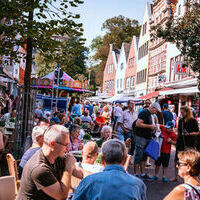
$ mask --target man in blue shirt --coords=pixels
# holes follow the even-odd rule
[[[73,200],[95,200],[99,199],[106,200],[115,200],[113,199],[122,200],[146,200],[146,187],[144,183],[138,178],[126,173],[123,167],[124,162],[125,163],[127,155],[126,147],[122,141],[116,139],[112,139],[103,143],[102,152],[102,161],[105,167],[103,172],[93,174],[88,176],[82,180],[75,192]]]
[[[35,126],[32,131],[32,143],[33,141],[31,148],[28,149],[24,154],[21,159],[19,166],[19,178],[21,178],[22,172],[24,167],[29,159],[42,147],[43,143],[44,132],[45,132],[48,127],[49,126]]]
[[[84,107],[84,111],[87,110],[89,111],[89,116],[91,117],[93,113],[93,106],[89,104],[91,103],[88,101],[87,101],[85,106]]]
[[[82,104],[80,104],[80,100],[77,100],[76,104],[74,105],[72,109],[72,113],[73,113],[77,116],[75,117],[80,117],[82,114]]]
[[[168,121],[173,121],[173,116],[172,112],[170,112],[168,108],[168,104],[165,103],[163,106],[164,111],[162,112],[163,114],[164,121],[164,125],[166,125]]]

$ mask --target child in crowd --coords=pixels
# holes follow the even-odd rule
[[[152,177],[152,179],[157,180],[158,178],[159,169],[161,164],[162,164],[163,168],[162,180],[163,182],[167,182],[169,181],[167,177],[166,176],[169,163],[170,158],[171,146],[173,143],[175,146],[176,142],[176,135],[173,129],[174,125],[172,121],[168,121],[166,125],[160,125],[161,133],[161,137],[163,137],[162,145],[161,147],[160,156],[156,162],[155,160],[155,166],[156,164],[155,171],[155,176]]]

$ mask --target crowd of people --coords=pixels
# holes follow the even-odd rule
[[[19,165],[19,172],[21,179],[20,189],[16,200],[27,199],[67,199],[71,186],[72,175],[82,180],[77,188],[73,188],[73,199],[77,200],[108,199],[134,199],[143,200],[147,199],[146,194],[146,187],[143,181],[150,180],[157,181],[159,179],[159,171],[161,164],[163,168],[161,180],[167,184],[169,181],[167,172],[169,164],[172,145],[176,146],[175,165],[175,172],[173,181],[177,181],[179,176],[184,179],[184,184],[179,185],[172,190],[164,199],[196,200],[200,199],[200,182],[198,178],[200,171],[200,163],[199,142],[198,138],[199,132],[198,124],[190,108],[186,106],[181,107],[181,114],[177,117],[173,110],[171,111],[168,104],[161,105],[157,102],[152,103],[149,99],[145,102],[144,106],[136,111],[134,101],[130,100],[124,105],[117,103],[114,105],[107,103],[98,103],[92,104],[88,101],[83,103],[78,99],[73,98],[70,102],[68,112],[54,110],[53,113],[45,112],[37,105],[35,112],[35,126],[32,132],[32,136],[27,137],[24,147],[24,154]],[[155,172],[153,176],[147,175],[147,165],[153,165],[149,163],[149,158],[145,152],[146,149],[153,138],[159,145],[159,153],[158,157],[155,161]],[[128,154],[133,155],[130,164],[134,166],[134,175],[128,174],[123,167]],[[81,151],[81,159],[76,159],[73,155],[73,151]],[[88,141],[88,135],[91,135],[93,141]]]

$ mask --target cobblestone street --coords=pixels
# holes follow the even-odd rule
[[[147,187],[147,199],[150,200],[161,200],[177,185],[181,183],[181,182],[180,178],[178,182],[175,182],[163,183],[162,180],[154,181],[144,181]],[[170,179],[174,177],[174,159],[175,151],[173,148],[172,150],[169,167],[168,170],[168,178]],[[151,162],[151,167],[149,167],[147,171],[150,176],[153,176],[154,174],[154,163],[152,159]],[[132,175],[133,174],[133,166],[129,167],[129,171]],[[161,178],[162,167],[160,169],[160,176]]]

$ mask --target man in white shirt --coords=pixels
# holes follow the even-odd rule
[[[120,104],[118,103],[117,103],[115,108],[114,106],[114,113],[113,111],[114,115],[114,119],[113,128],[114,128],[116,123],[120,116],[121,117],[122,116],[122,112],[123,112]]]
[[[135,110],[134,112],[134,101],[130,100],[128,102],[128,109],[123,112],[121,117],[119,121],[119,123],[123,131],[124,140],[126,141],[129,138],[131,138],[132,132],[132,126],[134,121],[137,120],[138,116],[138,114]]]

